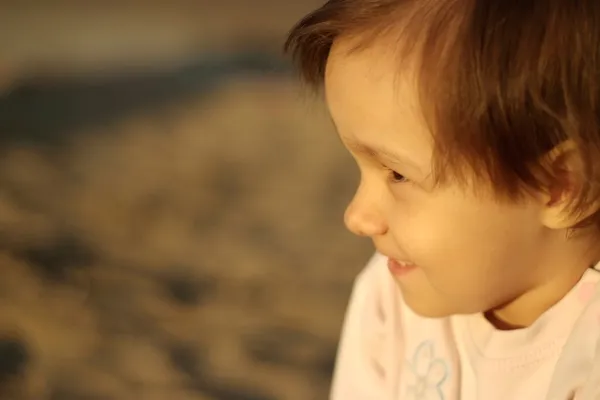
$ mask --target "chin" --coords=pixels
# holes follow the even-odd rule
[[[477,307],[477,301],[469,302],[463,297],[461,302],[456,302],[450,301],[446,298],[442,298],[432,295],[432,291],[417,290],[413,287],[408,287],[404,288],[401,282],[396,281],[396,285],[402,294],[402,297],[405,303],[415,314],[425,318],[437,319],[442,318],[446,318],[455,315],[461,315],[472,314],[482,312],[481,308]],[[423,294],[428,292],[429,295]]]
[[[422,296],[412,296],[408,294],[403,294],[403,298],[407,306],[416,314],[425,318],[445,318],[453,315],[470,313],[469,311],[460,309],[457,307],[452,307],[448,302],[438,301],[432,301],[431,298],[426,298]]]

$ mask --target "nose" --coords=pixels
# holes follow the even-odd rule
[[[344,221],[348,230],[359,236],[371,237],[385,234],[388,229],[387,223],[376,200],[372,194],[371,195],[365,190],[364,185],[361,185],[353,199],[346,209],[344,216]]]

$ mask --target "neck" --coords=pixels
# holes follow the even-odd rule
[[[487,311],[484,315],[498,330],[505,330],[519,329],[532,325],[540,316],[566,296],[581,278],[587,269],[595,265],[600,259],[600,246],[598,246],[598,234],[582,234],[575,238],[568,239],[562,232],[559,247],[557,241],[552,241],[552,245],[547,248],[552,250],[547,252],[541,263],[535,270],[532,280],[527,289],[510,301],[494,309]]]

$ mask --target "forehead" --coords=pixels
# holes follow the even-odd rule
[[[352,53],[352,43],[348,41],[335,42],[330,54],[325,75],[325,94],[332,118],[341,136],[372,147],[398,149],[410,152],[423,163],[429,163],[432,149],[432,138],[421,112],[415,82],[414,74],[409,66],[400,68],[393,51],[393,46],[375,45]]]

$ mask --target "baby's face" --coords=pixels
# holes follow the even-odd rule
[[[480,312],[498,307],[541,285],[543,270],[553,257],[546,229],[540,221],[540,203],[531,197],[518,204],[496,201],[489,190],[479,194],[449,183],[441,187],[434,187],[430,174],[432,161],[432,138],[420,114],[415,91],[408,76],[398,80],[393,60],[383,47],[375,47],[349,55],[342,41],[334,46],[327,67],[325,89],[329,109],[342,141],[354,158],[361,172],[361,181],[354,198],[348,207],[345,218],[348,228],[355,233],[370,237],[379,251],[391,258],[417,266],[394,276],[407,303],[416,313],[436,318],[450,314]]]

